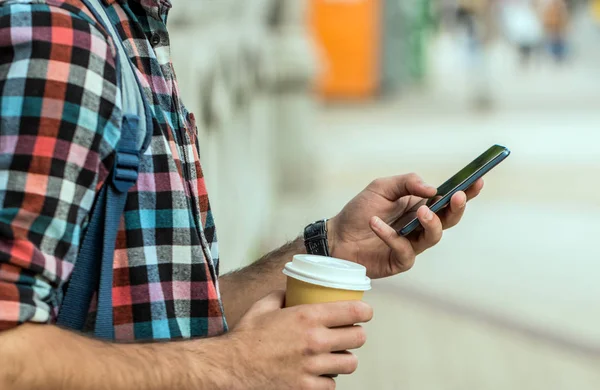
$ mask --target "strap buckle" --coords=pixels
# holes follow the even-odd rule
[[[116,159],[113,171],[113,176],[112,181],[115,188],[120,192],[127,192],[136,181],[137,181],[140,161],[139,152],[134,150],[118,150],[116,154]]]

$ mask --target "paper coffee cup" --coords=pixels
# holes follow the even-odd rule
[[[288,262],[285,266],[283,272],[287,277],[286,300],[286,308],[302,304],[322,303],[346,300],[361,300],[365,291],[370,290],[371,286],[370,280],[366,275],[366,268],[359,264],[344,260],[323,256],[299,254],[294,256],[292,262]]]

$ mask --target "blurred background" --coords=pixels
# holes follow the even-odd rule
[[[416,171],[430,184],[440,184],[494,143],[506,144],[514,154],[486,177],[486,187],[458,227],[446,233],[441,244],[419,257],[416,266],[405,274],[375,282],[365,299],[375,307],[375,319],[367,325],[369,341],[358,353],[361,363],[355,375],[338,378],[338,389],[416,390],[561,389],[575,390],[600,389],[600,196],[600,1],[574,0],[177,0],[169,16],[173,57],[184,99],[198,122],[202,161],[218,223],[223,273],[245,264],[299,235],[307,223],[334,214],[375,177]]]

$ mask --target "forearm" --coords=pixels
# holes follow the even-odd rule
[[[302,238],[297,239],[266,255],[249,266],[227,274],[219,279],[220,289],[227,321],[230,327],[234,327],[243,315],[253,303],[275,290],[285,289],[285,276],[282,272],[284,265],[292,259],[293,255],[306,252]]]
[[[0,388],[4,390],[25,390],[41,388],[71,390],[106,390],[219,389],[228,389],[226,369],[217,365],[216,361],[223,361],[227,359],[218,359],[218,339],[209,339],[147,344],[120,344],[105,342],[93,339],[49,325],[32,325],[26,324],[0,334]]]

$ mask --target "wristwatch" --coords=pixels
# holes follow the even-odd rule
[[[330,256],[329,247],[327,237],[327,219],[323,219],[310,224],[304,229],[304,241],[307,253],[309,254],[325,256]]]

